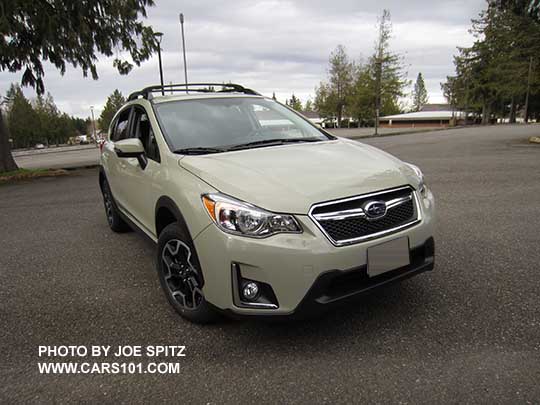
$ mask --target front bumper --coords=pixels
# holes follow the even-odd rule
[[[308,216],[295,216],[305,231],[301,234],[280,234],[264,239],[253,239],[224,233],[213,224],[200,233],[194,240],[205,279],[203,290],[207,301],[218,309],[236,316],[294,316],[302,317],[313,312],[319,312],[386,284],[403,279],[433,268],[434,259],[433,226],[433,197],[430,192],[426,198],[419,198],[422,212],[422,221],[414,226],[380,238],[352,245],[339,247],[333,246]],[[406,267],[371,278],[367,277],[367,248],[404,236],[408,237],[412,263]],[[231,269],[232,265],[236,267],[243,278],[265,283],[272,287],[279,307],[271,309],[249,308],[238,305]]]
[[[267,313],[259,317],[271,318],[304,319],[319,315],[337,307],[353,302],[361,296],[387,285],[399,282],[434,268],[434,238],[429,238],[424,245],[411,250],[411,265],[371,278],[367,274],[367,265],[347,271],[331,270],[324,273],[319,276],[301,302],[293,312],[286,314],[275,311]],[[234,318],[253,317],[253,314],[242,314],[230,309],[221,311]]]

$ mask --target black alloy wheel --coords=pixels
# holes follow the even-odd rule
[[[177,223],[173,223],[166,226],[161,232],[158,239],[157,267],[161,285],[169,302],[182,317],[192,322],[201,324],[210,323],[218,319],[218,315],[206,300],[203,292],[204,278],[193,242],[186,228]]]
[[[161,259],[163,264],[164,276],[169,293],[175,298],[179,305],[188,310],[196,310],[201,304],[203,300],[203,294],[200,288],[201,284],[201,280],[198,271],[191,262],[192,254],[190,248],[183,242],[177,239],[171,239],[165,245],[161,254]]]

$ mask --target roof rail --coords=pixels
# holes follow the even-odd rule
[[[166,92],[183,92],[187,93],[191,92],[214,93],[230,93],[234,92],[252,95],[260,95],[260,94],[250,89],[244,87],[238,84],[228,83],[189,83],[187,84],[183,84],[155,85],[143,88],[142,90],[131,93],[128,98],[128,101],[134,100],[140,97],[147,99],[151,99],[153,93],[159,92],[163,94]],[[214,87],[222,89],[220,90],[215,90]]]

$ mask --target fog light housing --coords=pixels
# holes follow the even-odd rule
[[[249,301],[255,301],[259,294],[259,288],[256,282],[249,282],[244,285],[242,290],[242,294],[245,299]]]
[[[278,300],[271,286],[267,283],[251,279],[243,278],[241,274],[240,264],[233,262],[232,261],[231,266],[233,301],[235,307],[244,308],[271,310],[279,308]]]

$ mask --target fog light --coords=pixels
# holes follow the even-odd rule
[[[248,282],[248,283],[244,285],[242,293],[244,298],[250,301],[252,301],[256,299],[258,295],[259,291],[258,285],[254,282]]]

